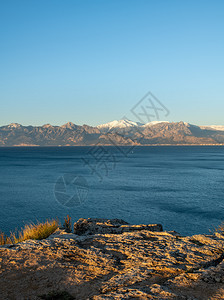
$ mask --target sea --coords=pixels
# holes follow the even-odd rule
[[[19,230],[26,224],[40,222],[50,219],[58,218],[62,225],[65,216],[70,215],[73,223],[80,218],[113,218],[122,219],[131,224],[162,224],[164,230],[175,230],[182,235],[207,234],[214,231],[224,220],[224,147],[220,146],[144,146],[128,147],[110,146],[94,146],[92,147],[22,147],[0,148],[0,230],[8,234],[12,231]]]

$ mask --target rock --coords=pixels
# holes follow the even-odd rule
[[[219,283],[221,282],[221,278],[219,277],[215,277],[215,281]]]
[[[75,299],[84,300],[129,299],[200,300],[219,300],[224,299],[224,258],[223,254],[224,236],[215,234],[189,237],[182,237],[173,232],[162,231],[162,225],[131,225],[122,220],[116,219],[111,220],[105,219],[80,219],[74,226],[75,233],[67,233],[62,230],[58,230],[45,240],[38,241],[30,240],[15,245],[0,247],[0,278],[1,294],[0,299],[14,300],[40,300],[42,295],[55,295],[55,299],[60,299],[60,295],[65,294],[70,295]]]
[[[130,225],[126,222],[124,220],[118,219],[106,219],[91,218],[87,219],[79,219],[74,225],[74,234],[81,235],[105,234],[121,234],[125,232],[138,231],[142,230],[157,231],[162,231],[162,225],[158,224],[154,225]]]

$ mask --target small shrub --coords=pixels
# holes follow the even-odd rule
[[[71,218],[68,214],[64,219],[64,226],[63,226],[66,232],[71,233],[72,231]]]

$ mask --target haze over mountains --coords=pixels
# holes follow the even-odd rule
[[[162,144],[177,145],[186,144],[201,145],[224,144],[224,126],[198,126],[183,122],[154,121],[146,124],[137,123],[126,119],[124,120],[114,121],[94,127],[86,125],[77,125],[69,122],[61,126],[53,126],[49,124],[41,126],[25,126],[15,123],[0,127],[0,146],[66,146],[117,145],[164,145]]]

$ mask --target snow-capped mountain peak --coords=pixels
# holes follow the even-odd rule
[[[13,128],[19,128],[22,126],[20,124],[16,123],[12,123],[8,125],[8,127]]]
[[[99,125],[97,127],[98,129],[103,130],[109,130],[113,128],[124,128],[135,127],[139,126],[139,124],[130,120],[126,119],[123,119],[119,120],[115,120],[111,122],[105,124]]]
[[[169,123],[169,121],[151,121],[151,122],[144,124],[143,127],[150,127],[160,123]]]

